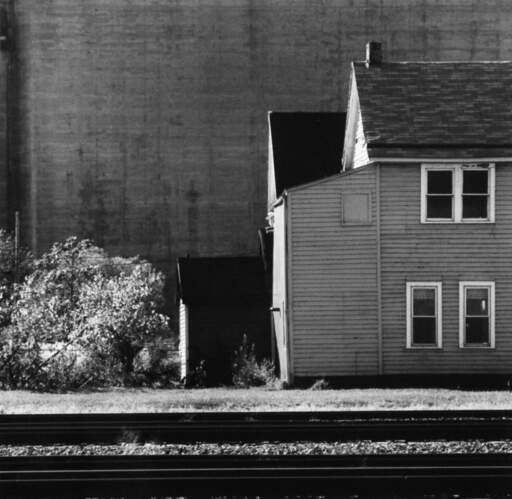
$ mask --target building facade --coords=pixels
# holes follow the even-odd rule
[[[284,380],[306,377],[380,375],[507,374],[512,373],[512,337],[509,298],[512,285],[512,269],[509,258],[512,242],[512,208],[510,197],[512,186],[512,116],[509,105],[512,100],[512,62],[459,63],[387,63],[369,58],[366,62],[354,64],[345,135],[343,171],[320,180],[285,190],[273,204],[274,254],[274,307],[281,309],[273,315]]]

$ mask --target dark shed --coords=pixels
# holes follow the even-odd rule
[[[177,262],[177,295],[179,302],[180,315],[179,319],[181,370],[182,378],[190,379],[197,366],[203,360],[208,384],[230,384],[232,376],[232,363],[235,350],[241,345],[245,333],[250,344],[254,344],[256,355],[261,358],[270,356],[270,325],[268,309],[270,300],[265,284],[264,266],[261,257],[213,257],[209,258],[179,258]]]

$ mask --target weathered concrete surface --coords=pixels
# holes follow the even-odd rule
[[[7,41],[0,41],[0,228],[6,228],[9,222],[8,204],[9,189],[8,191],[9,177],[8,148],[7,104],[9,98],[8,91],[8,78],[9,54],[6,50],[7,46]],[[0,0],[0,36],[7,36],[7,4],[8,0]]]
[[[257,246],[256,228],[264,222],[266,184],[267,110],[338,111],[345,109],[349,60],[364,58],[364,43],[369,39],[382,40],[386,59],[442,60],[512,59],[512,1],[427,0],[293,0],[14,0],[17,41],[15,139],[12,147],[19,188],[15,194],[22,209],[23,238],[40,252],[55,240],[73,234],[91,237],[117,254],[141,254],[168,270],[178,255],[256,254]]]

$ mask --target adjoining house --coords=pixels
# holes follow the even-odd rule
[[[262,259],[258,257],[212,257],[210,258],[179,258],[177,262],[177,294],[179,302],[179,316],[181,377],[186,380],[194,376],[194,373],[202,361],[208,384],[230,383],[232,376],[232,365],[235,350],[240,347],[245,334],[249,345],[254,344],[257,358],[270,357],[270,322],[268,312],[270,302],[265,283],[264,271]]]
[[[269,220],[274,234],[272,313],[282,377],[289,382],[303,378],[375,375],[471,374],[476,378],[491,373],[512,374],[512,262],[512,62],[383,62],[379,43],[370,43],[366,61],[352,63],[351,86],[344,137],[343,166],[338,173],[313,182],[273,191],[278,176],[270,154]],[[280,146],[272,134],[271,146],[274,150]]]

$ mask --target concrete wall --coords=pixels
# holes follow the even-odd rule
[[[370,38],[383,41],[386,59],[512,59],[512,3],[505,0],[490,2],[462,0],[326,0],[313,2],[293,0],[13,0],[17,44],[11,94],[12,163],[16,173],[11,185],[12,204],[21,207],[23,238],[39,253],[55,240],[73,234],[91,237],[115,253],[144,255],[172,274],[174,258],[179,255],[257,254],[256,228],[264,223],[266,188],[267,111],[339,111],[345,109],[350,59],[364,59],[364,43]]]
[[[10,59],[6,41],[0,42],[0,228],[5,228],[9,222],[8,205],[9,191],[8,187],[9,179],[8,146],[8,119],[7,121],[8,109],[7,111],[9,97],[8,92],[8,79]],[[7,11],[7,0],[0,0],[0,36],[7,36],[7,25],[6,21]]]

